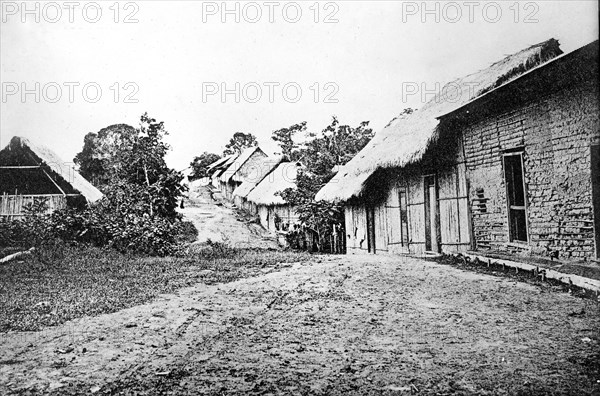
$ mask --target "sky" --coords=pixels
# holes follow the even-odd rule
[[[144,111],[165,124],[172,149],[167,159],[170,166],[182,171],[194,157],[206,151],[220,154],[235,131],[254,133],[266,153],[278,151],[270,136],[273,131],[307,120],[309,132],[324,130],[334,115],[344,124],[355,126],[366,120],[376,132],[407,107],[418,108],[446,83],[484,68],[510,54],[550,38],[557,38],[566,53],[598,39],[598,1],[407,1],[270,1],[244,2],[168,1],[26,2],[1,0],[0,43],[0,79],[3,87],[0,108],[0,146],[5,146],[13,135],[23,136],[49,147],[68,163],[82,148],[84,135],[121,122],[137,127]]]

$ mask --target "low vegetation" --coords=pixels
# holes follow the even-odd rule
[[[0,332],[13,331],[35,331],[47,326],[57,325],[82,316],[91,316],[114,312],[147,302],[161,294],[174,292],[179,289],[201,282],[208,284],[230,282],[276,269],[279,264],[304,261],[308,259],[306,254],[263,250],[239,250],[220,243],[211,243],[192,247],[176,256],[168,257],[152,257],[130,254],[123,254],[113,249],[101,248],[81,244],[75,245],[56,240],[52,243],[43,245],[24,261],[16,261],[0,266]]]
[[[159,295],[201,282],[208,283],[227,282],[269,271],[280,263],[305,260],[306,256],[296,253],[237,249],[222,243],[189,244],[197,239],[197,231],[192,223],[184,221],[176,209],[186,189],[182,183],[183,175],[165,165],[165,156],[170,148],[163,140],[167,134],[163,123],[143,114],[138,129],[124,125],[116,125],[86,136],[83,149],[75,159],[83,174],[92,180],[105,195],[101,200],[89,206],[70,207],[47,214],[46,202],[42,198],[26,208],[21,219],[9,221],[0,219],[0,257],[35,247],[31,255],[0,265],[0,332],[12,331],[39,330],[45,326],[57,325],[81,316],[109,313],[144,303]],[[241,134],[227,147],[234,149],[237,144],[253,144],[252,136]]]

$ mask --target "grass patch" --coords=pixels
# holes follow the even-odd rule
[[[179,257],[144,257],[132,255],[125,255],[109,249],[84,246],[73,246],[58,242],[50,246],[42,247],[24,261],[16,261],[0,266],[0,332],[15,331],[36,331],[46,326],[54,326],[82,316],[93,316],[117,311],[147,302],[160,295],[201,282],[209,284],[228,282],[257,275],[268,269],[275,269],[286,263],[306,261],[310,256],[300,253],[262,250],[243,250],[211,245],[193,247]]]

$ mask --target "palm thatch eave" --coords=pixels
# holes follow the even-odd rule
[[[286,201],[278,194],[289,188],[295,188],[296,186],[295,182],[298,170],[298,164],[294,162],[282,162],[259,183],[247,196],[247,200],[258,205],[267,206],[277,206],[286,205]]]
[[[242,198],[246,198],[260,182],[261,182],[284,161],[284,156],[275,156],[273,157],[267,157],[263,158],[256,170],[256,174],[250,175],[243,181],[241,185],[234,190],[233,197],[238,196]]]
[[[9,144],[3,149],[8,151],[26,148],[32,153],[35,158],[29,160],[34,160],[37,165],[46,167],[52,172],[59,176],[77,192],[79,192],[89,203],[93,203],[101,199],[104,195],[100,191],[82,176],[68,163],[63,160],[54,152],[45,146],[35,143],[24,137],[14,136]]]
[[[534,45],[493,64],[488,68],[449,83],[430,101],[419,110],[393,120],[382,130],[378,132],[369,144],[341,169],[335,183],[330,182],[317,194],[316,199],[330,201],[346,201],[361,194],[369,178],[377,169],[402,168],[419,162],[433,143],[439,138],[439,118],[516,79],[523,74],[544,64],[562,54],[557,40],[551,39],[544,42]]]

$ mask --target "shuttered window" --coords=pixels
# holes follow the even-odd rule
[[[528,242],[527,218],[526,211],[526,196],[523,169],[523,159],[521,153],[512,153],[504,155],[504,162],[505,178],[508,204],[509,238],[511,242]]]

